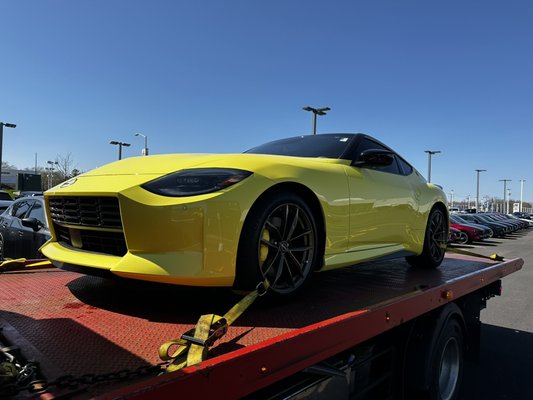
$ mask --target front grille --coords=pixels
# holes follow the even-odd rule
[[[54,229],[58,242],[63,243],[78,249],[87,251],[120,256],[124,256],[127,252],[127,248],[124,235],[122,232],[112,232],[72,228],[68,228],[54,223]]]
[[[81,197],[73,196],[50,196],[48,199],[51,218],[54,223],[69,225],[77,225],[82,226],[121,229],[122,227],[118,199],[114,197],[99,197],[85,196]]]
[[[123,256],[128,252],[122,226],[118,199],[114,197],[66,196],[49,196],[48,205],[57,241],[81,250],[119,256]],[[110,232],[107,228],[115,230]]]

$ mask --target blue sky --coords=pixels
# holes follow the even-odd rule
[[[167,1],[67,0],[39,1],[1,0],[0,5],[0,121],[17,123],[17,129],[4,129],[3,159],[20,168],[34,167],[36,152],[40,166],[60,155],[71,154],[77,168],[85,171],[116,160],[118,150],[109,140],[127,141],[133,146],[124,149],[123,157],[139,155],[144,141],[133,133],[147,134],[150,154],[188,152],[240,152],[266,141],[311,132],[311,115],[302,110],[302,106],[331,107],[333,111],[318,120],[318,132],[367,132],[393,147],[426,176],[428,149],[443,152],[433,157],[431,181],[441,184],[457,201],[476,194],[476,169],[482,169],[480,195],[503,197],[502,178],[510,179],[511,198],[520,198],[520,179],[525,179],[524,200],[533,201],[533,3],[529,1],[429,1],[425,0],[307,1]]]

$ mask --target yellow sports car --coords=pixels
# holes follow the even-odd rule
[[[243,154],[198,154],[164,155],[129,158],[106,165],[60,184],[44,194],[52,239],[40,249],[57,267],[89,274],[113,274],[127,278],[194,286],[224,286],[250,290],[266,278],[274,295],[289,296],[302,289],[314,272],[353,265],[361,261],[394,256],[406,256],[408,263],[429,267],[438,267],[443,259],[449,224],[445,194],[439,187],[427,182],[414,168],[395,152],[372,137],[362,134],[320,134],[279,140],[256,147]]]

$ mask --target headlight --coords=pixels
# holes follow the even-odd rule
[[[214,168],[206,168],[204,169],[192,169],[179,171],[154,180],[142,185],[143,188],[153,193],[165,196],[176,197],[199,195],[214,192],[228,187],[241,181],[251,175],[252,172],[236,169]]]

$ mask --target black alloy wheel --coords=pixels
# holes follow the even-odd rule
[[[318,256],[317,246],[318,242],[317,227],[312,212],[305,202],[298,196],[288,193],[275,196],[268,196],[255,206],[248,217],[242,232],[237,264],[237,288],[253,289],[259,282],[267,280],[270,286],[269,293],[279,297],[290,297],[302,289],[308,281],[316,267]]]
[[[433,208],[429,216],[425,234],[425,239],[422,253],[417,256],[410,256],[406,257],[407,262],[411,265],[419,267],[435,268],[439,266],[443,260],[446,249],[446,245],[448,234],[448,226],[446,218],[443,212],[438,208]]]
[[[309,275],[315,251],[316,232],[310,217],[304,209],[296,204],[287,203],[279,206],[270,213],[263,225],[257,251],[259,268],[263,278],[267,279],[273,290],[278,293],[287,294],[295,290],[304,283]]]

